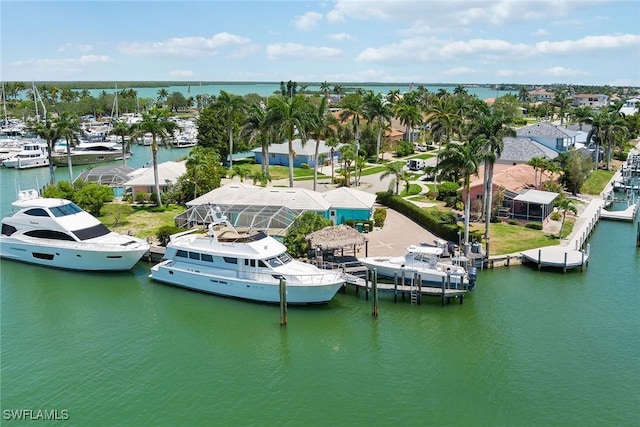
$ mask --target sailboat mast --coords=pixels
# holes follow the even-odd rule
[[[38,105],[37,98],[37,90],[33,81],[32,83],[32,89],[34,100],[35,109],[36,121],[39,121]]]
[[[6,96],[4,82],[3,80],[2,85],[2,100],[4,116],[4,124],[6,124],[8,123],[8,119],[6,107]]]

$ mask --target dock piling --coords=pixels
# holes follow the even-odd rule
[[[287,322],[287,307],[286,284],[286,280],[281,276],[279,283],[280,307],[280,326],[286,326]]]
[[[372,316],[374,317],[378,317],[379,313],[378,299],[377,276],[377,269],[372,270]]]
[[[398,281],[397,272],[394,272],[394,303],[398,302],[397,301],[398,285]]]

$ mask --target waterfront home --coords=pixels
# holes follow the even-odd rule
[[[577,94],[573,97],[572,106],[575,107],[590,107],[596,109],[603,108],[609,104],[609,96],[602,94]]]
[[[138,169],[131,173],[132,178],[122,184],[126,191],[130,189],[133,194],[142,193],[153,193],[155,185],[154,172],[152,167]],[[186,173],[186,161],[177,162],[173,161],[169,161],[158,164],[158,181],[161,193],[165,191],[177,182],[178,178]]]
[[[316,140],[310,139],[303,145],[301,139],[294,139],[292,145],[294,153],[293,162],[293,167],[301,167],[306,164],[308,167],[312,168],[316,166],[314,159]],[[288,142],[278,144],[272,144],[269,148],[268,161],[269,165],[289,166],[289,146]],[[320,140],[318,155],[319,162],[322,157],[331,160],[331,148],[327,146],[324,140]],[[263,158],[262,149],[259,147],[252,150],[255,156],[255,162],[259,164],[263,164]],[[337,147],[333,149],[334,162],[338,162],[340,158],[340,154]]]
[[[625,101],[625,102],[619,111],[622,114],[626,116],[636,114],[640,111],[640,99],[638,98],[633,98]]]
[[[353,189],[341,188],[322,193],[298,187],[289,188],[273,187],[261,187],[240,183],[229,183],[186,203],[189,209],[176,217],[176,226],[188,227],[201,222],[206,212],[206,206],[213,205],[218,206],[234,226],[268,230],[271,235],[283,235],[296,218],[306,211],[315,212],[339,225],[349,220],[372,220],[375,199],[375,195]]]
[[[516,129],[516,136],[522,138],[528,138],[556,151],[560,153],[566,152],[571,148],[575,146],[576,138],[576,132],[567,129],[548,122],[539,122],[535,124]]]
[[[544,101],[553,101],[555,97],[554,93],[548,91],[544,89],[536,89],[534,90],[528,91],[529,96],[531,101],[533,102]]]
[[[548,159],[554,159],[558,156],[558,152],[530,138],[504,137],[503,142],[504,146],[500,156],[496,163],[511,165],[528,163],[533,157],[540,157]]]

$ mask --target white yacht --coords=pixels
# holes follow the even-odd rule
[[[121,144],[114,142],[83,142],[71,148],[71,155],[72,165],[82,165],[122,160],[122,148]],[[52,161],[55,165],[64,167],[68,165],[66,150],[52,154]],[[125,153],[125,157],[129,158],[132,153]]]
[[[22,149],[13,156],[1,162],[3,166],[11,168],[23,169],[39,167],[45,167],[49,165],[49,161],[45,145],[37,142],[27,142],[22,145]]]
[[[42,198],[35,189],[19,192],[18,200],[12,203],[13,208],[18,210],[13,215],[3,218],[0,239],[0,257],[30,263],[66,269],[90,271],[127,270],[132,268],[149,249],[149,244],[141,239],[112,232],[93,216],[66,199]]]
[[[442,262],[441,257],[443,251],[442,247],[412,245],[407,248],[407,253],[403,256],[394,257],[385,256],[358,258],[358,261],[372,271],[376,268],[378,277],[392,278],[397,277],[399,280],[402,275],[408,280],[412,280],[417,273],[420,277],[422,283],[430,285],[439,286],[448,281],[453,285],[472,288],[475,282],[475,274],[469,279],[467,271],[463,266],[452,263]]]
[[[163,260],[152,267],[150,277],[157,281],[177,286],[219,295],[267,303],[278,303],[280,299],[279,285],[281,277],[286,280],[286,298],[288,304],[316,304],[329,302],[344,283],[344,276],[339,272],[320,269],[313,265],[294,260],[286,252],[286,247],[280,242],[261,231],[253,233],[239,233],[219,211],[210,207],[204,222],[210,222],[207,234],[194,234],[193,230],[172,235]]]

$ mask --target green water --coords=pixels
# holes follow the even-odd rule
[[[113,425],[372,426],[404,425],[499,426],[529,425],[536,426],[631,426],[640,424],[640,295],[639,291],[640,251],[635,248],[635,225],[602,221],[592,237],[592,259],[586,272],[541,272],[525,266],[481,271],[476,291],[461,304],[442,307],[435,298],[417,307],[385,295],[380,302],[380,318],[371,318],[370,302],[350,288],[326,306],[289,309],[289,324],[284,328],[279,325],[279,308],[216,297],[157,284],[147,278],[149,264],[139,263],[131,273],[93,274],[59,271],[6,261],[1,263],[1,409],[68,410],[69,425]],[[2,418],[2,425],[24,424]]]

